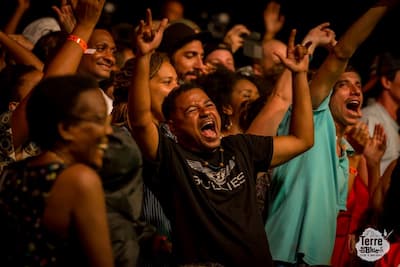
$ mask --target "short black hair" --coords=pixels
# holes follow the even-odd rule
[[[75,74],[73,75],[57,76],[45,78],[33,89],[32,93],[27,102],[26,113],[30,140],[37,144],[42,149],[51,149],[57,141],[61,139],[58,130],[58,124],[63,121],[68,122],[74,119],[73,113],[76,107],[80,95],[84,92],[92,90],[100,90],[98,83],[94,78],[88,76]]]
[[[165,98],[162,104],[162,112],[166,121],[170,119],[172,114],[175,110],[176,106],[176,98],[182,94],[193,89],[200,89],[204,91],[205,91],[203,87],[195,81],[189,81],[191,82],[186,82],[177,87],[171,91],[170,92]]]

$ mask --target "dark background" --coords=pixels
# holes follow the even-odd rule
[[[337,38],[370,6],[376,1],[368,0],[337,0],[326,1],[308,0],[304,1],[288,0],[281,0],[282,12],[286,18],[285,26],[276,38],[286,42],[290,29],[294,28],[298,30],[299,41],[306,34],[308,30],[323,22],[330,22],[332,29],[336,32]],[[222,12],[229,14],[231,22],[225,27],[228,29],[235,24],[241,23],[246,25],[251,31],[263,32],[262,12],[268,0],[182,0],[185,7],[185,17],[193,20],[199,24],[203,29],[207,29],[209,22],[213,20],[216,15]],[[359,69],[364,78],[367,74],[370,65],[375,54],[383,50],[400,48],[400,8],[390,10],[389,14],[382,20],[367,41],[362,44],[353,57],[352,64]],[[144,17],[145,11],[148,7],[152,9],[154,19],[159,19],[162,0],[107,0],[115,4],[116,8],[115,12],[108,15],[109,21],[113,23],[125,22],[135,25]],[[30,22],[36,18],[47,15],[55,16],[50,7],[55,4],[59,3],[59,0],[31,0],[31,8],[21,23],[20,30]],[[12,13],[16,0],[0,0],[0,26],[4,24]],[[318,64],[324,56],[323,52],[317,52],[317,56],[313,63]]]

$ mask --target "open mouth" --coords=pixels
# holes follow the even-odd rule
[[[361,102],[358,100],[352,100],[346,104],[346,108],[352,111],[357,112],[359,111],[360,106]]]
[[[106,143],[101,143],[97,145],[97,148],[103,151],[106,151],[107,147],[108,149],[108,144]]]
[[[203,123],[200,128],[202,135],[207,138],[213,138],[217,137],[216,126],[214,121],[208,120]]]

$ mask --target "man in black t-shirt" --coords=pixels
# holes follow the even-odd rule
[[[257,206],[255,183],[256,173],[285,162],[310,148],[313,144],[313,128],[312,110],[307,79],[308,56],[295,56],[294,31],[291,35],[288,47],[288,55],[280,55],[281,59],[293,73],[294,88],[293,113],[300,116],[293,116],[290,136],[266,137],[249,135],[221,136],[221,119],[214,104],[200,86],[193,83],[181,85],[167,96],[163,104],[163,114],[172,133],[176,136],[176,140],[166,137],[151,120],[150,94],[148,88],[148,79],[140,78],[149,76],[150,55],[160,43],[167,21],[162,21],[157,31],[152,31],[151,13],[148,11],[146,23],[140,23],[135,42],[137,49],[133,78],[129,92],[128,109],[132,133],[142,151],[144,158],[154,162],[158,168],[153,168],[158,175],[152,176],[153,181],[147,181],[158,196],[171,222],[173,237],[173,251],[176,264],[182,266],[273,266],[262,219]]]

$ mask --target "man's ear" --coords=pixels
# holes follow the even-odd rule
[[[61,122],[57,124],[58,131],[62,139],[66,141],[70,141],[74,139],[74,136],[71,131],[71,126],[63,122]]]
[[[168,120],[167,123],[168,126],[170,131],[175,135],[176,133],[176,129],[175,124],[173,120]]]
[[[392,82],[385,76],[382,76],[380,79],[381,84],[384,90],[386,90],[390,88]]]
[[[226,115],[231,116],[233,113],[233,109],[231,105],[224,105],[222,108],[222,112]]]
[[[263,72],[261,64],[257,63],[253,63],[252,68],[253,66],[253,71],[255,75],[263,75]]]

